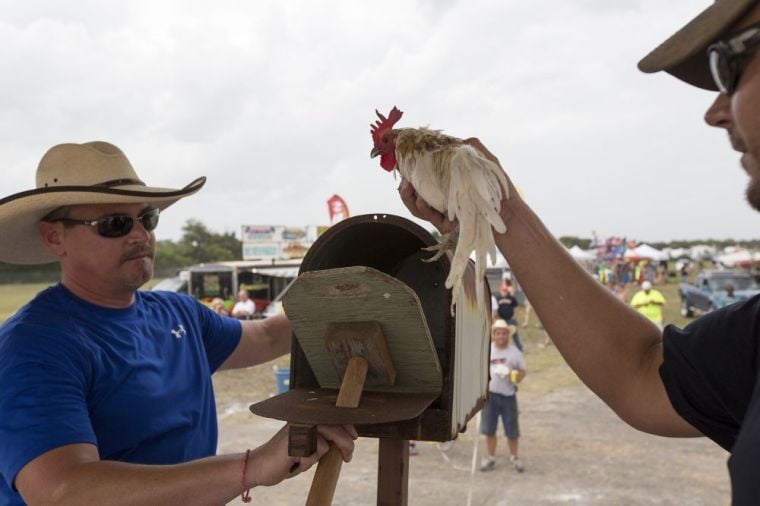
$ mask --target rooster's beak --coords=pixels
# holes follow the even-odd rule
[[[381,150],[377,147],[373,147],[373,148],[371,151],[371,158],[374,158],[380,155],[381,154]]]

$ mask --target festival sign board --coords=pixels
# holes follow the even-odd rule
[[[283,260],[303,258],[311,244],[329,227],[325,226],[313,225],[302,227],[298,227],[279,225],[243,225],[241,229],[241,235],[243,247],[243,260]]]

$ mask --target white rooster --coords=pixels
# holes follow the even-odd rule
[[[506,232],[506,226],[500,214],[502,199],[508,197],[508,188],[505,175],[499,166],[485,157],[480,151],[466,144],[460,139],[443,134],[439,131],[426,128],[393,128],[403,113],[394,106],[387,118],[375,110],[379,119],[370,127],[374,145],[371,156],[380,156],[380,166],[387,171],[398,170],[401,175],[430,206],[458,224],[452,233],[444,235],[442,244],[426,249],[437,252],[429,261],[437,260],[447,249],[454,249],[451,267],[445,286],[452,290],[452,312],[462,289],[462,280],[471,252],[475,250],[476,295],[478,306],[483,309],[483,281],[486,269],[486,253],[495,261],[496,251],[492,229],[499,233]]]

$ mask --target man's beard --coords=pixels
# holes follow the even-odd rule
[[[743,166],[750,178],[745,194],[747,200],[751,207],[760,212],[760,179],[753,178],[753,173],[756,175],[757,171],[750,170],[747,166]],[[730,143],[735,150],[741,153],[747,153],[748,149],[747,144],[742,136],[738,132],[737,130],[732,128],[727,131]],[[754,163],[755,157],[750,157],[748,163]],[[758,167],[751,167],[756,169]]]
[[[751,177],[747,187],[746,193],[746,197],[748,202],[755,210],[760,211],[760,180],[752,178]]]

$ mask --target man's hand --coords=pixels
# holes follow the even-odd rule
[[[405,205],[414,216],[425,220],[431,223],[442,234],[448,233],[453,230],[455,225],[443,214],[430,207],[425,200],[418,196],[411,183],[403,178],[398,189],[402,200]]]
[[[402,179],[398,189],[402,200],[413,216],[428,221],[442,234],[451,232],[455,227],[455,223],[451,221],[443,214],[430,207],[425,200],[419,197],[409,181]],[[476,138],[468,138],[462,142],[471,146],[482,153],[486,158],[500,166],[499,160]],[[510,194],[516,193],[513,185],[507,176],[507,182]]]
[[[333,443],[339,450],[345,462],[349,462],[352,457],[354,446],[354,440],[358,438],[358,434],[353,426],[332,426],[322,425],[318,426],[317,452],[308,457],[292,457],[288,455],[288,428],[286,424],[270,441],[252,451],[249,462],[247,477],[247,482],[252,486],[270,486],[297,475],[307,470],[329,450],[329,442]]]

